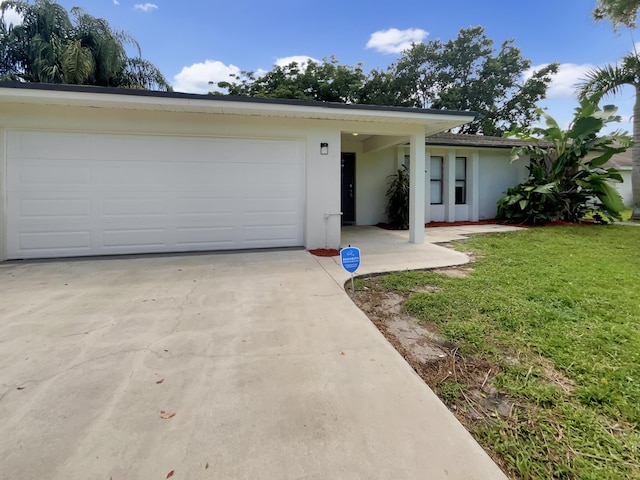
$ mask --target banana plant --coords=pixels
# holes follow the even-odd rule
[[[615,154],[625,151],[633,143],[628,133],[617,130],[607,134],[599,134],[604,127],[621,120],[614,105],[608,105],[600,109],[592,98],[582,99],[568,130],[562,129],[556,120],[540,109],[537,113],[544,119],[546,127],[537,127],[526,129],[518,128],[504,135],[527,141],[526,145],[512,149],[511,162],[525,158],[529,159],[529,176],[524,182],[507,190],[506,195],[498,201],[498,220],[509,223],[542,224],[554,221],[578,222],[588,215],[608,221],[620,220],[620,213],[624,208],[623,202],[612,182],[622,182],[622,178],[616,168],[604,166]]]

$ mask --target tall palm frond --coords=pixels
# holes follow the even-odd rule
[[[607,65],[589,70],[585,75],[585,77],[578,85],[577,90],[577,94],[580,99],[592,97],[598,102],[603,96],[619,94],[624,86],[638,84],[638,72],[628,68],[624,65]]]
[[[73,84],[84,84],[90,77],[93,73],[95,69],[95,65],[93,56],[91,52],[88,48],[82,46],[80,40],[75,40],[67,44],[63,54],[62,61],[63,79],[64,83]]]
[[[633,133],[632,160],[632,219],[640,220],[640,59],[636,53],[625,55],[620,63],[597,68],[590,71],[578,86],[576,92],[580,98],[591,98],[598,103],[603,96],[619,94],[624,86],[628,85],[634,87],[636,95],[633,112]]]
[[[9,29],[5,28],[0,39],[0,78],[15,78],[30,82],[67,83],[129,88],[155,88],[165,90],[172,88],[153,64],[141,58],[141,47],[132,35],[112,28],[106,20],[94,17],[78,7],[71,8],[71,18],[64,8],[53,0],[0,0],[0,10],[2,14],[10,7],[23,17],[22,23]],[[134,55],[130,58],[127,52],[128,47]]]
[[[141,58],[129,58],[125,69],[122,87],[126,88],[159,90],[168,91],[172,91],[172,87],[156,66],[149,62]]]

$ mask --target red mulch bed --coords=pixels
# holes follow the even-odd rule
[[[323,257],[329,257],[338,256],[340,255],[340,251],[336,249],[311,249],[313,250],[308,250],[311,254],[316,256]]]
[[[499,223],[494,219],[488,219],[486,220],[482,220],[474,222],[472,221],[443,222],[430,222],[424,225],[428,228],[431,227],[439,227],[460,226],[481,225],[494,224]]]
[[[431,227],[444,227],[461,226],[478,225],[495,224],[497,223],[495,219],[488,219],[486,220],[482,220],[475,222],[469,221],[447,222],[430,222],[424,225],[428,228]],[[398,230],[398,228],[390,224],[381,222],[376,225],[377,227],[382,228],[388,230]]]

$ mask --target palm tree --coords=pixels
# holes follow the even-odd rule
[[[52,0],[37,0],[33,2],[18,0],[8,0],[0,3],[0,14],[4,13],[9,7],[14,9],[24,18],[21,24],[0,30],[0,52],[5,60],[0,66],[0,76],[30,82],[80,84],[127,88],[145,88],[163,90],[172,89],[155,65],[141,58],[139,44],[128,34],[112,29],[106,20],[94,17],[77,7],[71,9],[72,19],[64,8]],[[137,56],[129,57],[125,49],[128,44],[135,48]]]
[[[598,103],[603,96],[618,94],[624,86],[629,85],[635,89],[635,102],[633,110],[633,132],[632,161],[632,190],[633,194],[632,205],[632,219],[640,221],[640,59],[636,52],[625,56],[618,65],[607,65],[592,70],[587,73],[585,78],[578,86],[577,92],[580,99],[590,97]]]

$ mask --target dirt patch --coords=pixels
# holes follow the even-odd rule
[[[458,418],[464,424],[468,426],[473,423],[498,416],[507,417],[513,413],[514,402],[498,391],[493,385],[493,380],[500,370],[498,366],[485,360],[462,356],[455,345],[438,335],[436,323],[419,321],[404,312],[402,306],[411,294],[402,294],[381,288],[376,277],[365,278],[366,288],[353,293],[349,290],[349,294],[358,307],[364,312],[397,350]],[[468,275],[468,266],[460,268],[450,268],[434,270],[441,273],[460,278]],[[414,290],[414,292],[427,293],[441,290],[437,287],[427,285]],[[452,388],[462,395],[454,396],[448,394]]]
[[[472,269],[468,267],[466,268],[446,268],[436,269],[433,271],[455,278],[467,278],[469,275],[469,273]]]

